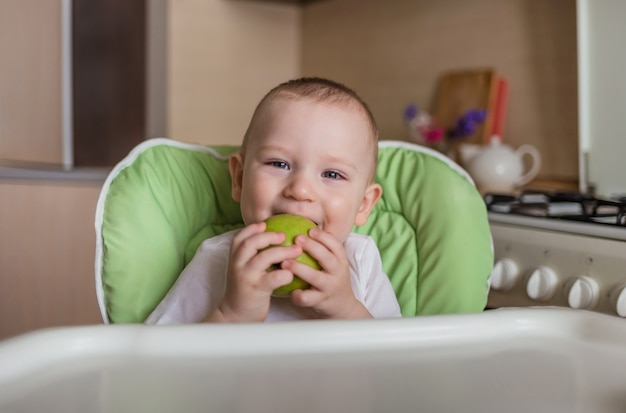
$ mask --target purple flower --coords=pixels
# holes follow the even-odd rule
[[[486,110],[482,110],[470,109],[465,115],[465,117],[472,120],[473,122],[478,123],[483,122],[486,118]]]
[[[411,104],[406,107],[406,108],[404,112],[404,120],[407,121],[407,122],[416,117],[419,112],[418,108],[415,104]]]
[[[483,122],[486,118],[486,110],[481,110],[471,109],[467,111],[466,110],[465,114],[458,119],[454,127],[450,130],[448,134],[449,138],[454,139],[461,139],[471,135],[474,133],[478,124]]]

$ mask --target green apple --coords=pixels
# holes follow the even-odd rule
[[[296,236],[300,234],[307,235],[309,230],[318,226],[315,223],[307,218],[301,216],[290,214],[280,214],[271,217],[265,220],[266,225],[266,232],[283,232],[286,236],[285,241],[279,246],[290,246],[294,244]],[[308,283],[295,276],[292,282],[278,288],[273,291],[273,296],[284,297],[290,295],[293,290],[298,289],[306,289],[310,287]],[[307,253],[304,252],[294,260],[319,270],[321,267],[317,261]],[[280,264],[276,264],[267,270],[269,271],[274,269]]]

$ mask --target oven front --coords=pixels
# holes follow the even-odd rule
[[[495,264],[490,280],[489,308],[545,306],[559,306],[592,311],[626,318],[626,231],[625,227],[511,214],[490,212],[489,217],[494,245]]]

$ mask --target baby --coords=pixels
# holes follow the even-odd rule
[[[245,227],[205,240],[168,294],[147,319],[146,323],[235,322],[256,322],[315,318],[346,319],[400,317],[400,309],[389,279],[383,271],[379,253],[373,239],[352,232],[353,226],[365,224],[373,207],[382,195],[382,187],[374,181],[377,163],[378,130],[370,110],[355,92],[341,84],[323,78],[301,78],[278,85],[261,100],[253,115],[239,152],[229,158],[229,168],[232,179],[232,197],[239,203]],[[301,215],[315,222],[319,227],[297,237],[293,246],[278,247],[285,239],[285,233],[266,232],[265,218],[282,213]],[[272,291],[292,281],[294,275],[309,283],[312,288],[293,291],[288,298],[272,297]],[[322,270],[316,270],[295,260],[304,250],[319,262]],[[267,271],[274,263],[281,263],[275,270]]]

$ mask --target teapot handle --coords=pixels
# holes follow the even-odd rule
[[[527,144],[520,146],[515,152],[521,159],[525,154],[529,155],[532,159],[532,164],[530,170],[520,177],[516,183],[516,185],[521,186],[531,181],[538,173],[540,169],[541,165],[541,157],[539,152],[534,146]]]

